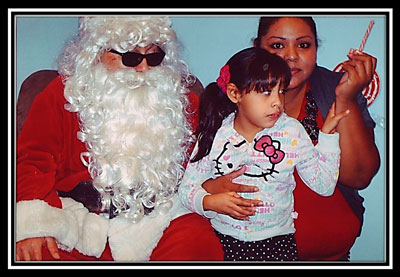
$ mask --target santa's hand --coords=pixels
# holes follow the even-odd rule
[[[55,239],[52,237],[40,237],[36,238],[30,238],[20,241],[16,243],[16,261],[42,261],[42,247],[47,247],[51,255],[55,259],[61,259],[58,252],[58,248]]]

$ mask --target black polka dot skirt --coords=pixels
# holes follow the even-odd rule
[[[224,253],[224,260],[229,261],[296,261],[298,257],[297,253],[296,242],[293,234],[282,235],[258,241],[241,241],[227,235],[225,235],[215,231],[223,246]]]

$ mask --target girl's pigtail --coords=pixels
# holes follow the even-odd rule
[[[208,85],[200,96],[199,119],[199,124],[196,133],[198,140],[198,149],[196,155],[192,158],[191,162],[197,162],[210,153],[214,138],[224,119],[231,113],[236,110],[236,105],[230,101],[226,94],[216,82],[213,82]]]

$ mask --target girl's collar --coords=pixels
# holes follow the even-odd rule
[[[244,140],[249,143],[253,143],[255,139],[257,139],[266,133],[268,133],[272,132],[279,126],[287,119],[287,115],[284,111],[275,123],[271,128],[265,128],[256,134],[253,141],[248,141],[240,134],[235,130],[234,125],[234,120],[237,112],[233,112],[227,116],[223,121],[221,128],[227,129],[226,138],[229,140],[234,140],[233,143],[242,141]]]

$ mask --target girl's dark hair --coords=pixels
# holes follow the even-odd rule
[[[256,47],[260,47],[261,42],[261,38],[269,31],[270,26],[274,24],[277,20],[281,19],[283,17],[261,17],[259,21],[259,24],[257,34],[257,38],[254,39],[254,44]],[[312,17],[294,17],[300,19],[304,21],[310,28],[315,38],[315,43],[317,50],[318,48],[318,43],[319,41],[317,35],[316,25]]]
[[[229,66],[230,79],[229,83],[234,83],[241,93],[248,93],[254,90],[260,92],[270,90],[277,85],[280,80],[282,88],[286,89],[290,83],[291,75],[290,69],[284,60],[278,56],[258,47],[253,47],[242,50],[231,57],[227,63]],[[198,140],[198,147],[197,152],[191,162],[195,162],[200,160],[204,157],[209,154],[216,132],[221,126],[222,122],[226,117],[238,108],[219,87],[215,81],[208,85],[200,97],[199,118],[199,124],[196,133]]]

